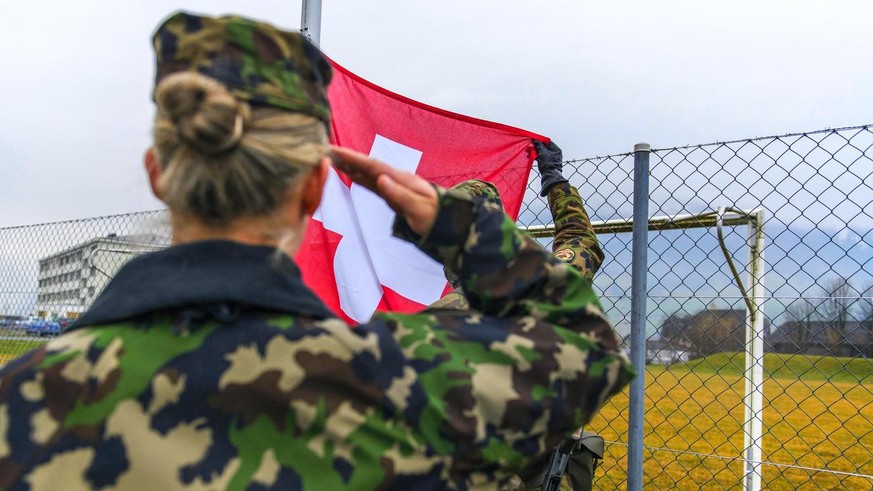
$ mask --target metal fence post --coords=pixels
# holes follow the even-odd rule
[[[631,361],[638,371],[638,376],[630,383],[629,404],[628,452],[628,491],[641,491],[643,486],[643,444],[646,346],[647,304],[647,271],[649,180],[649,157],[651,149],[650,144],[640,143],[634,146],[634,174],[633,217],[631,307]]]
[[[760,209],[753,211],[754,221],[749,223],[749,235],[748,240],[751,269],[749,273],[750,295],[753,308],[747,312],[747,323],[745,364],[746,368],[744,406],[744,491],[760,491],[762,483],[761,474],[763,427],[762,419],[763,413],[764,337],[763,292],[764,260],[763,256],[764,242],[764,211]]]

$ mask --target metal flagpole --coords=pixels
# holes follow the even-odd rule
[[[302,0],[301,26],[300,31],[304,36],[316,46],[320,45],[321,6],[321,0]]]

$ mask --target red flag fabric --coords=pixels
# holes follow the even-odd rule
[[[335,73],[328,92],[332,110],[332,143],[359,151],[391,165],[417,174],[446,188],[469,179],[479,179],[491,182],[499,189],[506,213],[517,219],[535,154],[531,140],[536,139],[548,143],[548,138],[518,128],[468,117],[423,104],[374,85],[332,62]],[[302,271],[304,280],[336,314],[351,323],[367,321],[376,310],[407,312],[419,310],[440,298],[449,289],[441,266],[410,244],[390,236],[394,213],[373,193],[355,184],[332,169],[326,185],[322,204],[311,220],[296,259]]]

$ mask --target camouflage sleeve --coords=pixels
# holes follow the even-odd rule
[[[486,315],[530,315],[560,325],[570,324],[564,314],[576,313],[579,307],[599,304],[589,281],[547,252],[532,238],[520,230],[498,205],[484,200],[471,200],[465,194],[439,188],[440,210],[429,235],[423,238],[416,236],[401,219],[395,223],[395,235],[416,243],[421,250],[459,275],[461,287],[469,302],[470,308]]]
[[[403,397],[393,400],[432,449],[455,454],[456,472],[497,474],[517,468],[546,453],[595,414],[600,406],[629,382],[635,373],[619,349],[617,336],[600,309],[589,280],[551,254],[521,230],[498,208],[485,201],[473,202],[440,189],[440,211],[431,233],[425,238],[414,237],[399,220],[395,233],[415,241],[422,250],[457,271],[473,311],[452,313],[429,310],[421,314],[378,314],[371,325],[358,326],[363,329],[384,328],[393,335],[408,369],[396,370],[395,381],[403,380]],[[392,381],[388,393],[401,393]]]
[[[583,202],[576,188],[567,183],[562,183],[552,187],[548,194],[548,200],[555,227],[555,236],[553,244],[553,254],[559,259],[568,263],[585,277],[591,281],[604,259],[604,256]]]
[[[427,311],[438,310],[466,311],[471,309],[469,304],[462,290],[458,289],[454,289],[435,302],[434,302],[427,307]]]

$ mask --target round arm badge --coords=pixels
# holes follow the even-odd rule
[[[554,257],[560,260],[568,263],[572,261],[575,257],[575,252],[571,249],[566,248],[558,251],[554,253]]]

